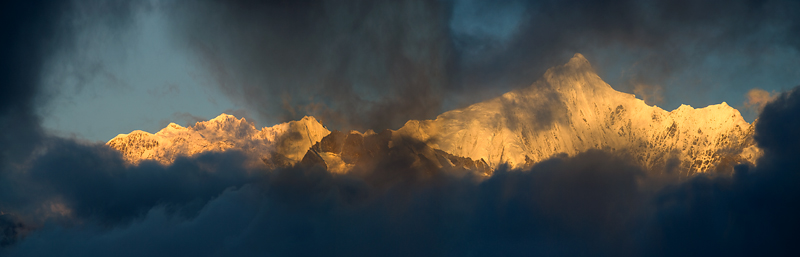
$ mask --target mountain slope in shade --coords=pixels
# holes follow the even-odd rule
[[[434,120],[411,120],[397,131],[401,134],[427,143],[432,147],[457,156],[468,157],[475,160],[486,160],[492,168],[507,162],[511,167],[524,167],[562,153],[573,155],[593,148],[620,151],[634,157],[645,167],[667,167],[678,162],[681,169],[691,172],[706,171],[744,161],[754,162],[759,153],[752,140],[753,126],[745,121],[737,110],[724,103],[696,109],[686,105],[669,112],[655,106],[649,106],[633,95],[616,91],[596,74],[587,60],[581,54],[576,54],[567,64],[549,69],[541,79],[528,88],[511,91],[499,97],[463,108],[443,113]]]
[[[326,128],[313,117],[305,117],[301,120],[284,123],[258,130],[254,125],[243,118],[239,119],[231,115],[222,114],[217,117],[208,121],[198,122],[193,126],[185,127],[172,123],[165,128],[154,134],[139,130],[126,134],[121,134],[107,142],[108,146],[121,152],[126,161],[135,164],[143,160],[155,160],[165,164],[171,163],[179,156],[190,156],[200,153],[212,151],[238,150],[259,156],[267,163],[280,162],[282,166],[289,165],[299,162],[310,147],[330,133]]]
[[[493,171],[484,160],[473,160],[469,158],[452,155],[411,138],[405,137],[393,130],[385,130],[380,133],[376,133],[371,130],[365,133],[354,131],[347,133],[336,131],[332,132],[308,150],[300,164],[310,166],[321,166],[331,172],[337,173],[358,172],[370,172],[374,170],[382,170],[393,169],[414,172],[422,171],[429,175],[444,171],[453,174],[468,172],[484,175],[490,175]]]

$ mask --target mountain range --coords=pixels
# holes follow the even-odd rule
[[[684,104],[671,112],[648,104],[632,95],[615,90],[598,76],[588,61],[580,54],[575,54],[568,63],[548,69],[543,77],[528,87],[511,91],[493,99],[443,113],[432,120],[411,120],[397,130],[350,132],[330,131],[312,116],[257,130],[251,121],[225,114],[187,128],[173,123],[155,134],[137,130],[111,139],[106,145],[121,152],[126,161],[134,165],[144,160],[154,160],[168,165],[179,156],[189,156],[210,151],[238,150],[258,158],[271,168],[298,165],[319,166],[332,172],[343,173],[366,167],[374,167],[389,159],[403,159],[404,165],[476,171],[487,175],[503,164],[511,168],[524,168],[557,155],[573,155],[592,149],[601,149],[628,155],[644,167],[664,170],[677,169],[689,173],[714,171],[727,172],[736,164],[746,162],[754,163],[761,153],[753,141],[754,126],[744,120],[739,111],[724,103],[696,109]]]

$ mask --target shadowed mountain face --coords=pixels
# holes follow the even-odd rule
[[[134,163],[150,158],[167,164],[182,154],[188,156],[209,151],[239,150],[253,154],[271,168],[285,167],[297,164],[321,166],[335,173],[349,172],[357,166],[372,167],[386,159],[405,158],[415,167],[453,168],[486,174],[504,164],[514,168],[524,168],[561,154],[572,156],[591,149],[603,149],[629,156],[645,168],[690,173],[711,171],[730,172],[735,164],[747,162],[754,163],[761,153],[752,140],[753,126],[745,121],[737,110],[724,103],[697,109],[685,105],[668,112],[656,106],[650,106],[633,95],[616,91],[601,79],[582,55],[576,54],[567,64],[549,69],[540,80],[525,88],[509,92],[497,98],[441,114],[435,120],[412,120],[396,131],[386,130],[380,133],[369,132],[330,132],[313,117],[256,130],[251,123],[226,115],[186,128],[173,124],[155,134],[139,131],[120,135],[108,142],[109,146],[122,152],[128,161]]]
[[[492,170],[484,160],[473,160],[467,157],[459,157],[437,149],[433,149],[429,145],[412,138],[405,137],[394,131],[385,130],[380,133],[370,133],[362,134],[354,131],[347,134],[338,131],[334,131],[310,148],[300,164],[308,166],[320,166],[332,172],[338,173],[357,172],[366,172],[389,168],[393,169],[426,171],[433,172],[442,171],[454,173],[473,172],[482,175],[490,175]]]

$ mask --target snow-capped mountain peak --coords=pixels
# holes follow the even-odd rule
[[[724,159],[739,161],[754,161],[758,153],[752,144],[752,126],[743,119],[738,111],[725,103],[697,109],[684,105],[670,112],[655,106],[649,106],[633,95],[617,91],[601,79],[582,55],[576,54],[567,64],[549,69],[541,79],[528,87],[512,91],[493,99],[441,114],[434,120],[409,121],[398,131],[453,155],[485,160],[493,167],[506,163],[514,167],[521,167],[535,163],[561,153],[572,155],[591,149],[607,149],[613,151],[623,151],[634,156],[642,164],[649,167],[666,165],[667,160],[679,159],[683,170],[695,172],[713,169]],[[749,147],[751,151],[742,151]]]

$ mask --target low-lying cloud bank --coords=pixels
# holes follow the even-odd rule
[[[3,256],[140,256],[323,255],[516,255],[666,256],[712,254],[719,255],[793,255],[799,250],[793,246],[797,236],[800,193],[800,162],[795,158],[800,152],[800,89],[795,88],[766,105],[757,126],[756,139],[765,152],[757,167],[738,166],[734,175],[700,175],[688,178],[642,169],[621,156],[595,149],[572,157],[561,156],[542,162],[527,170],[497,170],[490,178],[447,172],[415,164],[405,157],[388,155],[375,162],[374,169],[336,176],[314,166],[269,171],[245,166],[244,156],[234,152],[201,155],[191,159],[183,158],[166,167],[153,163],[127,167],[117,153],[103,146],[80,144],[66,140],[52,140],[46,152],[16,172],[2,174],[0,198]]]

